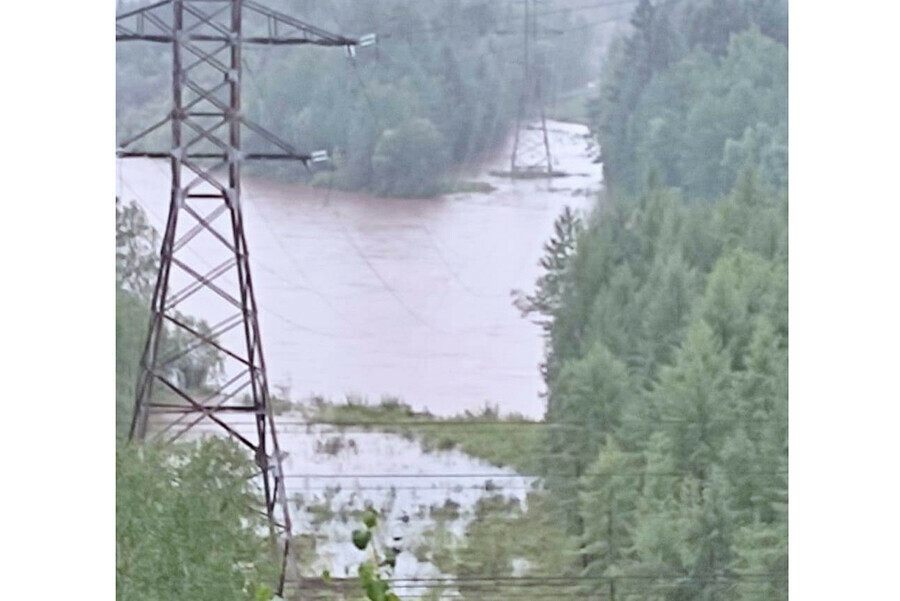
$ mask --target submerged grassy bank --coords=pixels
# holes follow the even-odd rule
[[[338,429],[353,427],[398,434],[419,442],[426,451],[456,449],[499,467],[510,467],[524,475],[537,475],[541,472],[540,458],[543,441],[543,426],[545,422],[530,420],[518,415],[500,416],[495,408],[487,407],[479,413],[467,412],[453,417],[440,417],[427,412],[418,412],[402,401],[394,398],[385,398],[377,404],[370,404],[362,400],[348,397],[346,403],[333,403],[317,397],[310,404],[292,405],[292,409],[301,413],[310,423],[325,423],[333,425]]]

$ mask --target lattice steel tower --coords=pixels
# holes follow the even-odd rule
[[[544,109],[542,90],[542,74],[539,70],[534,76],[534,51],[531,47],[537,40],[537,12],[531,9],[532,0],[524,0],[523,51],[523,76],[518,105],[513,146],[510,162],[511,174],[526,172],[539,172],[544,171],[549,174],[553,173],[552,159]],[[538,108],[542,138],[537,144],[533,144],[528,148],[521,148],[521,134],[531,103]]]
[[[318,153],[304,155],[241,113],[242,45],[247,44],[339,46],[352,51],[358,41],[325,31],[249,0],[163,0],[116,16],[116,41],[144,41],[171,45],[172,58],[172,110],[163,119],[119,144],[118,157],[168,158],[171,168],[171,192],[167,223],[162,240],[159,272],[152,298],[149,331],[142,357],[130,436],[139,440],[148,436],[148,422],[153,414],[159,422],[149,435],[173,442],[199,423],[216,425],[249,448],[258,466],[270,525],[284,538],[280,593],[283,588],[291,535],[291,523],[283,478],[282,461],[273,416],[241,207],[241,167],[244,160],[298,160],[305,164],[323,157]],[[228,364],[216,389],[201,391],[176,376],[172,366],[194,353],[213,352]],[[222,318],[208,328],[177,311],[183,301],[199,294],[209,296],[203,307]],[[167,122],[171,128],[171,148],[159,150],[135,150],[135,143],[159,134]],[[225,413],[249,416],[254,425],[252,435],[228,424]],[[270,147],[244,152],[241,133],[244,128]],[[186,283],[174,291],[170,277],[175,266]],[[205,266],[197,266],[197,257],[202,255]],[[175,348],[169,341],[176,339],[182,342]]]

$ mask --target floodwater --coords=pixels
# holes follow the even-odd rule
[[[550,179],[511,180],[490,175],[490,170],[508,170],[508,153],[461,179],[489,183],[497,189],[488,193],[466,193],[425,200],[394,199],[244,178],[243,215],[270,383],[298,401],[315,394],[337,402],[352,394],[376,402],[384,395],[396,396],[415,408],[446,415],[479,410],[487,403],[502,411],[537,418],[544,416],[543,384],[539,371],[544,346],[540,328],[521,316],[512,303],[511,290],[533,291],[540,270],[538,262],[554,221],[564,207],[589,208],[602,184],[601,164],[594,162],[598,151],[581,125],[548,122],[555,169],[577,175]],[[119,179],[123,199],[138,201],[161,232],[168,205],[169,171],[166,161],[121,160]],[[217,241],[199,236],[180,252],[201,273],[218,264],[205,255]],[[187,299],[179,310],[215,323],[224,316],[199,294]],[[521,147],[541,149],[539,131],[526,131]],[[191,282],[187,274],[175,269],[172,276],[175,287]],[[235,329],[227,335],[239,343],[243,334]]]
[[[425,451],[418,442],[397,435],[377,432],[345,431],[290,425],[303,417],[298,414],[286,414],[278,418],[287,424],[279,428],[280,448],[286,454],[283,465],[294,531],[304,540],[302,549],[295,544],[294,555],[305,578],[319,576],[326,570],[336,577],[355,577],[357,568],[369,557],[352,544],[352,531],[361,527],[359,513],[367,507],[374,507],[380,513],[375,542],[381,550],[394,546],[401,548],[393,574],[395,578],[430,579],[445,576],[421,549],[430,547],[433,540],[432,530],[439,522],[446,536],[460,541],[475,516],[478,501],[488,496],[517,502],[524,511],[527,494],[540,488],[540,483],[534,478],[519,475],[511,469],[496,467],[457,450]],[[232,427],[251,438],[253,426],[246,421],[237,423],[232,418]],[[205,424],[194,433],[221,434],[222,430],[211,424]],[[404,594],[416,597],[428,589],[404,590]]]

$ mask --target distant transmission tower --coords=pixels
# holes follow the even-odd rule
[[[540,172],[553,173],[552,162],[542,96],[541,73],[537,72],[537,77],[533,77],[531,44],[537,37],[537,12],[530,10],[530,5],[533,0],[524,0],[523,48],[523,77],[518,106],[513,146],[511,157],[511,174],[523,172]],[[542,136],[543,152],[538,160],[523,164],[521,158],[534,148],[520,149],[520,138],[524,120],[528,117],[528,112],[532,103],[537,106],[540,117],[540,125]]]
[[[359,41],[324,31],[250,0],[163,0],[116,16],[116,41],[146,41],[172,45],[172,110],[163,119],[119,144],[118,157],[168,158],[171,166],[171,198],[162,244],[160,266],[152,299],[149,331],[142,357],[130,438],[145,439],[150,415],[164,415],[162,427],[152,435],[172,442],[199,423],[215,424],[250,449],[258,465],[270,526],[284,541],[279,593],[283,590],[292,530],[283,476],[282,459],[273,418],[241,208],[241,167],[243,160],[295,160],[307,164],[328,158],[324,150],[307,156],[243,115],[241,103],[243,44],[338,46],[353,52]],[[224,370],[226,382],[215,390],[201,392],[173,375],[173,364],[203,350],[220,355],[232,370]],[[218,311],[223,319],[207,328],[177,311],[183,301],[201,292],[211,312]],[[132,150],[134,144],[167,123],[171,124],[171,148],[160,150]],[[221,417],[224,413],[250,416],[255,425],[251,436],[240,433]],[[205,237],[219,252],[206,251],[202,257],[210,262],[203,268],[185,251]],[[247,128],[271,151],[245,151],[242,146],[242,129]],[[190,283],[175,291],[169,285],[173,267],[187,275]],[[222,334],[240,328],[240,342],[234,349],[220,340]],[[188,342],[175,349],[165,342],[174,338]],[[374,36],[366,36],[361,46],[374,41]]]

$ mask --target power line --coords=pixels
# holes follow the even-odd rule
[[[395,577],[383,578],[386,582],[408,586],[419,584],[426,586],[444,586],[462,583],[485,583],[503,586],[521,586],[525,585],[546,586],[566,586],[573,582],[607,582],[611,580],[638,581],[638,582],[667,581],[681,584],[687,581],[704,582],[714,582],[755,581],[764,579],[783,578],[788,577],[788,571],[780,571],[733,574],[714,573],[708,574],[626,574],[611,576],[562,575],[530,576],[436,577]],[[332,581],[355,583],[359,581],[353,579],[336,579]],[[289,579],[293,582],[304,582],[300,579]]]
[[[313,287],[310,279],[303,269],[284,245],[281,239],[274,231],[260,209],[252,205],[259,217],[272,236],[276,243],[304,280],[309,285],[309,290],[315,294],[336,314],[356,329],[368,336],[372,336],[371,332],[360,328],[335,308],[328,297]],[[362,252],[345,231],[339,213],[332,209],[332,213],[338,218],[341,230],[382,284],[404,307],[409,312],[420,321],[426,325],[431,326],[421,318],[406,304],[377,271],[367,258],[362,256]],[[378,118],[368,94],[364,82],[356,69],[356,62],[351,58],[350,63],[362,87],[362,91],[373,117],[377,123]],[[334,182],[334,175],[332,172],[323,205],[328,206]],[[250,71],[250,77],[255,83],[255,75]]]
[[[284,479],[418,479],[422,478],[435,479],[484,479],[488,480],[497,479],[533,478],[535,477],[516,473],[509,474],[475,473],[371,473],[343,474],[329,473],[325,474],[309,473],[285,474]],[[587,472],[580,474],[551,474],[542,478],[550,479],[577,479],[602,476],[613,477],[670,477],[693,476],[693,472],[685,470],[683,471],[633,471],[629,472],[617,471]],[[720,472],[729,475],[788,475],[787,470],[773,471],[757,471],[728,470]]]
[[[607,2],[603,2],[586,5],[535,12],[532,16],[536,17],[566,13],[574,13],[582,11],[594,10],[607,7],[613,7],[628,4],[637,4],[638,0],[613,0]],[[456,27],[448,24],[434,27],[388,32],[379,35],[384,39],[389,39],[393,37],[401,37],[405,38],[444,32]],[[496,24],[500,26],[513,26],[525,17],[516,15],[507,18]],[[556,30],[560,33],[573,30],[582,29],[609,22],[610,20],[605,19],[594,23],[583,24],[564,30]],[[515,33],[510,31],[501,30],[493,32],[501,35]],[[618,17],[614,20],[630,17],[630,14]]]
[[[385,291],[389,293],[400,306],[411,316],[422,325],[434,331],[440,331],[414,310],[390,284],[360,247],[351,234],[347,230],[343,222],[343,217],[337,209],[332,208],[332,211],[338,219],[339,228],[345,238],[352,246],[356,254],[381,284]]]
[[[381,128],[381,122],[372,100],[368,92],[367,86],[358,69],[356,61],[353,57],[349,57],[348,60],[352,70],[360,86],[360,91],[363,96],[370,113],[375,121],[379,128]]]
[[[438,330],[414,310],[387,281],[361,249],[343,224],[343,218],[337,209],[331,208],[332,213],[337,217],[340,230],[344,236],[354,249],[356,253],[388,293],[419,323],[433,330]],[[353,72],[359,81],[361,92],[374,119],[379,123],[378,116],[367,90],[365,83],[357,69],[355,60],[351,57],[349,61]],[[273,235],[280,245],[277,235],[269,228]],[[332,175],[329,187],[329,195],[334,176]],[[300,274],[309,282],[301,269]]]
[[[308,287],[307,289],[323,302],[329,309],[332,312],[354,329],[366,336],[371,337],[372,333],[360,327],[335,307],[332,299],[314,287],[310,278],[302,266],[284,244],[280,236],[275,232],[270,223],[261,210],[252,203],[248,203],[254,210],[282,253],[288,260],[299,275],[306,283]]]
[[[301,331],[316,335],[330,338],[343,339],[354,338],[324,331],[301,324],[272,309],[260,302],[259,305],[262,310],[281,320],[285,323]],[[134,189],[128,182],[127,179],[123,179],[123,184],[133,195],[152,218],[164,226],[165,222],[155,211]],[[251,259],[253,264],[279,278],[293,286],[297,284],[285,279],[276,272],[255,259]],[[195,249],[191,247],[185,247],[196,259],[211,269],[213,265],[208,261]],[[234,282],[229,277],[222,277],[222,281],[234,286]],[[300,288],[315,293],[322,294],[311,288],[305,288],[301,286]]]
[[[379,491],[383,492],[404,491],[430,491],[448,490],[451,492],[465,490],[476,490],[490,492],[499,492],[511,490],[532,490],[532,486],[522,485],[504,485],[488,486],[480,485],[424,486],[405,486],[401,485],[387,486],[363,486],[343,487],[335,485],[321,485],[315,486],[307,485],[299,488],[303,491],[316,491],[335,492],[337,488],[351,493],[362,492],[372,492]],[[297,492],[296,488],[292,488],[290,492]]]
[[[338,432],[369,432],[370,428],[387,427],[395,428],[414,427],[537,427],[583,430],[596,428],[604,425],[629,424],[668,425],[730,424],[734,423],[787,424],[782,420],[771,418],[739,418],[703,420],[647,419],[623,419],[611,421],[600,421],[592,423],[576,422],[512,421],[484,421],[460,419],[451,419],[430,421],[380,420],[303,420],[281,419],[275,418],[279,426],[314,427],[332,427],[339,428]],[[229,421],[230,425],[254,425],[255,421]],[[351,427],[366,428],[362,430],[347,430]]]
[[[617,6],[625,4],[638,4],[639,0],[606,0],[608,1],[593,3],[588,5],[584,5],[569,7],[537,12],[535,16],[540,16],[563,13],[579,12],[585,10],[592,10],[609,7]]]
[[[622,14],[624,15],[619,15],[593,22],[582,24],[561,30],[557,30],[548,35],[537,38],[541,40],[548,39],[553,37],[574,31],[577,31],[591,28],[600,25],[619,21],[630,18],[630,14]]]

